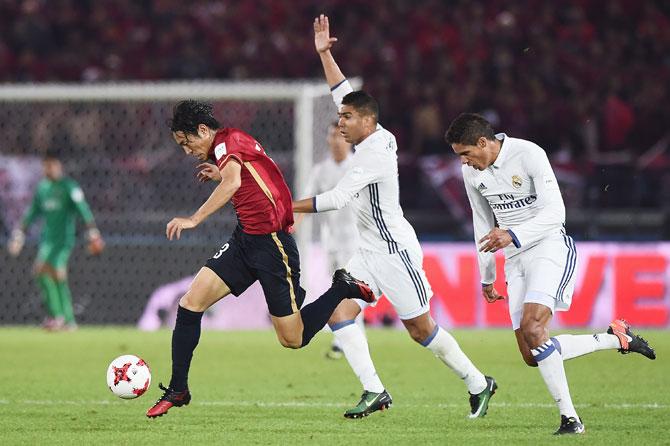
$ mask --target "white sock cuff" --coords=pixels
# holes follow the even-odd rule
[[[555,351],[557,351],[556,347],[552,341],[548,339],[548,341],[532,350],[531,348],[531,352],[536,362],[540,362],[548,357]]]

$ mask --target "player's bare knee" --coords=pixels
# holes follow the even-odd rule
[[[179,301],[179,305],[184,308],[191,311],[196,312],[202,312],[207,309],[199,300],[195,298],[189,290]]]
[[[405,323],[406,328],[411,338],[418,343],[422,343],[431,336],[433,330],[434,329],[427,324],[413,323]]]
[[[278,335],[278,339],[281,345],[286,348],[293,349],[298,349],[302,347],[302,339],[300,339],[293,337],[287,337],[280,335]]]
[[[539,320],[528,318],[521,321],[521,330],[525,340],[527,344],[530,348],[534,348],[542,344],[545,340],[546,334],[546,330]]]

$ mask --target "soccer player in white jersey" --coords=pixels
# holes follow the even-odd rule
[[[332,56],[330,49],[337,38],[330,37],[328,18],[322,15],[314,20],[315,44],[338,111],[340,132],[355,149],[351,167],[335,188],[314,197],[294,202],[294,212],[319,212],[340,209],[349,204],[356,214],[361,244],[346,268],[369,285],[377,297],[384,293],[392,304],[413,339],[430,350],[463,380],[470,394],[470,418],[483,417],[497,386],[493,378],[484,376],[462,351],[454,338],[434,322],[430,315],[429,300],[433,294],[422,267],[423,259],[422,251],[413,228],[404,217],[399,202],[399,190],[396,139],[390,132],[378,124],[378,106],[374,98],[362,91],[354,92]],[[347,360],[363,386],[363,394],[357,406],[345,412],[345,418],[359,418],[389,407],[392,401],[375,370],[364,335],[353,321],[367,304],[355,300],[351,305],[339,305],[328,322],[341,344]]]
[[[326,253],[328,269],[331,273],[340,268],[344,267],[352,257],[358,245],[358,231],[356,227],[356,217],[351,207],[347,206],[337,211],[323,214],[320,226],[320,242]],[[346,141],[339,131],[337,121],[328,126],[326,140],[329,151],[328,156],[312,168],[307,188],[304,192],[306,196],[314,196],[334,188],[352,164],[353,155],[351,144]],[[340,344],[335,336],[326,357],[330,359],[342,359],[343,353]],[[362,312],[356,319],[356,323],[364,330]]]
[[[627,323],[619,318],[611,323],[606,333],[591,335],[560,335],[550,338],[548,334],[549,324],[554,311],[567,311],[570,306],[574,285],[577,256],[574,241],[565,232],[565,208],[555,176],[544,150],[530,141],[509,137],[503,133],[495,134],[489,122],[478,114],[462,114],[451,123],[444,138],[463,163],[462,171],[466,190],[472,208],[475,239],[479,245],[478,258],[484,298],[490,303],[502,298],[494,287],[496,270],[493,252],[504,248],[506,276],[510,315],[520,352],[527,365],[538,368],[560,411],[561,425],[555,434],[576,434],[584,432],[584,427],[572,403],[562,361],[604,349],[618,349],[623,353],[636,352],[655,360],[655,354],[645,340],[631,332]]]

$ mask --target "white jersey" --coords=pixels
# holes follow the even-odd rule
[[[358,231],[356,225],[356,217],[351,207],[347,206],[337,211],[322,213],[320,223],[321,243],[329,254],[339,252],[348,253],[347,260],[358,246]],[[349,154],[343,161],[337,162],[330,156],[313,167],[305,196],[314,196],[332,189],[344,176],[353,163],[353,154]]]
[[[462,170],[466,191],[473,211],[474,233],[476,243],[494,227],[496,221],[500,228],[509,230],[514,242],[504,249],[506,260],[536,245],[544,239],[564,234],[565,208],[558,184],[544,149],[529,141],[510,137],[502,133],[495,137],[502,141],[500,152],[495,162],[485,170],[479,171],[464,164]],[[477,252],[482,283],[487,284],[495,282],[496,276],[495,262],[493,253]]]
[[[389,254],[393,254],[406,249],[416,250],[420,248],[414,229],[404,217],[399,201],[399,189],[396,139],[391,133],[378,124],[376,130],[359,144],[354,147],[355,151],[350,168],[334,188],[315,197],[314,204],[316,212],[341,209],[349,203],[357,217],[357,225],[360,236],[360,247],[366,250]],[[346,79],[331,90],[333,98],[339,110],[344,96],[354,90]]]

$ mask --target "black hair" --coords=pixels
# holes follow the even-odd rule
[[[351,92],[344,96],[342,101],[342,105],[350,105],[360,114],[366,116],[373,115],[376,121],[378,121],[379,113],[379,107],[377,101],[369,94],[361,90],[362,91],[357,91]]]
[[[43,160],[61,160],[62,156],[61,152],[57,149],[49,148],[43,152]]]
[[[453,120],[445,134],[445,141],[450,144],[476,145],[481,136],[489,140],[495,139],[495,133],[489,121],[479,114],[471,113],[463,113]]]
[[[213,109],[212,104],[195,100],[185,100],[177,103],[173,110],[173,116],[169,123],[170,128],[172,132],[176,132],[180,131],[192,135],[197,134],[198,125],[203,124],[212,129],[217,129],[221,126],[213,115]]]

